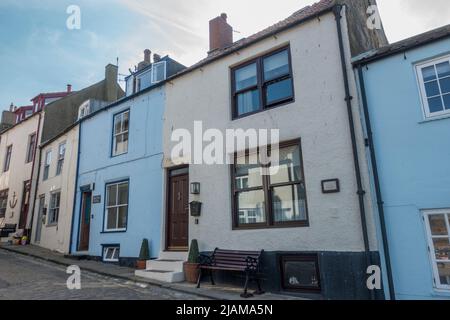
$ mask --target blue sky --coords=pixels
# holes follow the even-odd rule
[[[103,79],[105,64],[114,63],[119,57],[120,73],[124,74],[142,59],[142,51],[146,48],[163,55],[167,53],[185,65],[190,65],[204,57],[208,48],[208,20],[224,12],[228,13],[230,23],[236,31],[235,39],[247,36],[286,17],[297,10],[316,1],[312,0],[259,0],[256,7],[255,0],[81,0],[0,0],[0,70],[3,75],[0,79],[0,109],[6,109],[12,101],[19,106],[28,104],[30,99],[41,92],[63,91],[69,82],[75,90],[83,88]],[[449,23],[450,11],[447,0],[377,0],[389,40],[396,41]],[[68,15],[65,11],[69,5],[78,5],[81,10],[81,30],[70,30],[65,26]]]

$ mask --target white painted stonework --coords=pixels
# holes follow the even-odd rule
[[[315,19],[251,46],[171,81],[166,86],[167,98],[164,127],[164,165],[167,169],[171,164],[171,149],[176,144],[170,141],[172,131],[184,127],[192,132],[194,121],[203,121],[204,130],[214,128],[224,131],[228,128],[280,129],[281,142],[301,138],[301,142],[310,227],[258,229],[254,230],[232,230],[232,223],[230,167],[225,165],[190,165],[190,182],[201,182],[201,195],[189,199],[203,202],[202,214],[197,225],[194,218],[190,217],[189,239],[198,239],[201,252],[219,247],[225,249],[280,251],[321,251],[360,252],[364,249],[349,126],[335,17],[330,13],[321,17],[320,21]],[[291,47],[295,102],[237,120],[231,120],[230,68],[287,44]],[[377,250],[373,222],[366,165],[364,159],[364,146],[362,132],[359,122],[358,103],[354,79],[350,79],[362,172],[366,191],[366,209],[372,250]],[[322,194],[321,180],[340,178],[341,192],[334,194]],[[347,27],[343,18],[344,33]],[[350,75],[352,71],[349,63],[348,68]],[[350,62],[350,52],[346,58]]]

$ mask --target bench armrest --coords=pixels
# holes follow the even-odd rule
[[[247,271],[256,272],[258,269],[259,263],[259,259],[258,259],[251,257],[247,257],[246,260],[247,265],[246,270]]]
[[[200,254],[198,258],[199,258],[199,261],[200,265],[211,266],[213,263],[213,257],[209,255],[204,254]]]

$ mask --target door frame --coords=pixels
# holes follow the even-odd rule
[[[35,236],[34,242],[38,244],[40,243],[42,236],[42,227],[44,226],[44,222],[42,220],[45,210],[45,217],[46,215],[47,208],[45,207],[46,203],[45,204],[46,198],[46,194],[41,194],[38,198],[38,210],[36,227]],[[38,237],[39,235],[39,239],[37,239]]]
[[[22,187],[22,193],[19,217],[18,229],[22,229],[26,230],[27,229],[28,215],[30,208],[30,202],[31,187],[32,181],[28,180],[23,182]],[[28,206],[26,210],[25,211],[23,210],[26,202],[28,202],[27,206]]]
[[[165,219],[165,228],[164,226],[165,234],[165,239],[164,250],[174,252],[187,252],[189,249],[189,215],[188,218],[188,247],[185,249],[169,249],[169,237],[170,236],[169,229],[169,221],[170,195],[172,172],[178,170],[187,169],[187,173],[176,175],[174,177],[180,176],[187,175],[188,179],[188,199],[190,195],[189,190],[189,165],[181,165],[172,167],[166,169],[166,193],[165,206],[166,210]]]
[[[79,221],[79,225],[77,238],[77,242],[76,251],[78,252],[82,252],[89,251],[89,241],[88,244],[88,249],[86,250],[80,251],[80,244],[81,240],[82,226],[84,214],[84,195],[87,193],[91,193],[91,211],[90,215],[92,215],[92,205],[93,191],[91,187],[90,186],[81,187],[80,190],[81,194],[80,195],[80,200]],[[89,229],[89,234],[90,232],[90,228]],[[90,226],[90,222],[89,225]]]

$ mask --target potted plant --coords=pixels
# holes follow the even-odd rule
[[[143,239],[141,246],[139,257],[138,261],[137,259],[136,267],[138,270],[142,270],[146,269],[146,264],[147,260],[150,260],[149,244],[148,239]]]
[[[183,268],[184,266],[184,271],[185,277],[187,282],[192,283],[196,283],[199,275],[199,252],[198,241],[194,239],[191,241],[191,245],[189,250],[188,261],[184,263]]]

